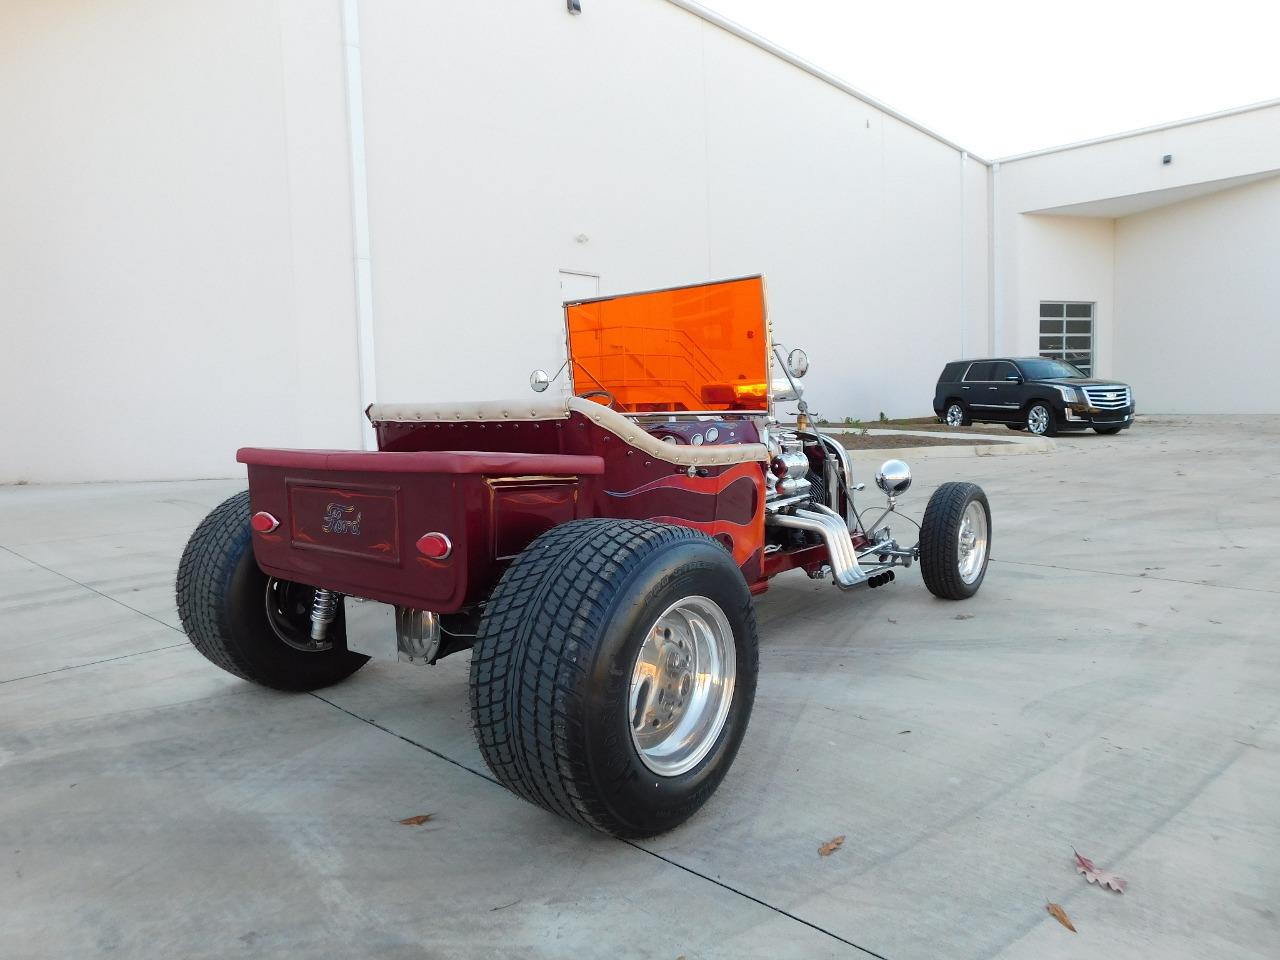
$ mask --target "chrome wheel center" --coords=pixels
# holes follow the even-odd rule
[[[957,405],[954,404],[947,409],[946,421],[949,426],[961,426],[963,419],[963,410]]]
[[[1047,429],[1048,423],[1048,412],[1043,406],[1037,406],[1032,408],[1028,417],[1028,427],[1032,433],[1041,434]]]
[[[967,584],[973,583],[982,571],[987,553],[989,539],[986,513],[978,501],[973,501],[968,504],[962,517],[958,537],[958,571],[961,578]]]
[[[736,647],[731,627],[722,609],[711,599],[691,595],[672,604],[648,631],[634,664],[629,691],[629,722],[632,740],[645,766],[660,776],[675,777],[692,769],[709,753],[723,729],[733,696],[736,676]]]

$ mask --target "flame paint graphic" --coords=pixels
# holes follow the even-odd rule
[[[763,542],[763,490],[757,489],[754,512],[750,518],[742,522],[723,519],[701,522],[668,515],[656,515],[645,518],[654,521],[684,526],[699,530],[712,536],[727,535],[733,543],[732,554],[740,567]],[[656,490],[671,489],[698,495],[716,497],[736,482],[744,479],[758,487],[763,482],[759,463],[751,462],[734,466],[716,477],[692,477],[680,474],[660,478],[628,491],[606,491],[610,497],[625,499]]]

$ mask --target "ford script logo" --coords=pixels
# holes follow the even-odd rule
[[[354,506],[337,503],[329,503],[325,509],[324,521],[322,525],[323,532],[333,534],[351,534],[359,537],[361,530],[361,515]]]

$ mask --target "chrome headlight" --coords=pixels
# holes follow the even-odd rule
[[[1083,402],[1081,393],[1077,388],[1069,386],[1055,385],[1057,389],[1066,403],[1076,403]]]
[[[771,386],[772,399],[776,402],[799,400],[803,397],[803,384],[783,378],[773,378]]]
[[[878,487],[887,495],[892,497],[904,492],[910,487],[912,480],[910,468],[904,461],[892,459],[884,462],[875,476],[875,481]]]

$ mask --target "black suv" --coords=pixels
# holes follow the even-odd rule
[[[1051,436],[1061,430],[1092,428],[1100,434],[1113,434],[1132,425],[1134,410],[1132,389],[1124,383],[1090,378],[1069,363],[1054,359],[1034,357],[954,361],[947,364],[938,380],[933,407],[940,419],[951,426],[967,425],[975,421],[1004,423],[1012,430],[1028,429],[1032,434]]]

